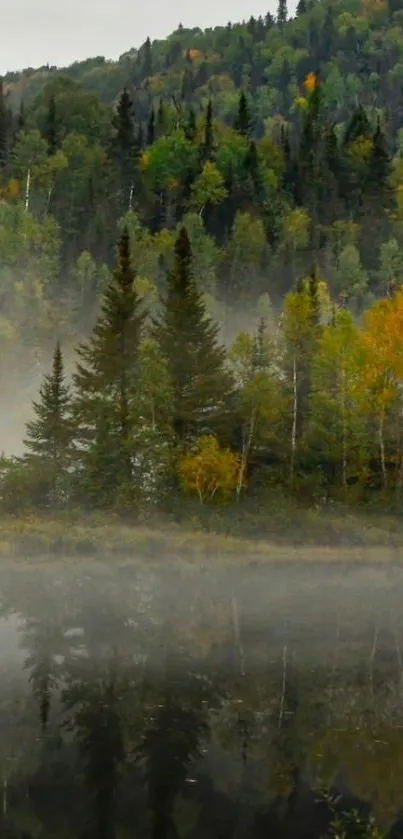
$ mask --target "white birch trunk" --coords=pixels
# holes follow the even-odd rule
[[[297,416],[298,404],[297,381],[297,372],[296,359],[294,354],[293,361],[293,417],[291,437],[291,451],[290,474],[291,481],[293,479],[295,466],[296,445],[297,437]]]
[[[32,170],[28,169],[26,182],[25,199],[25,212],[29,212],[30,191],[31,171]]]

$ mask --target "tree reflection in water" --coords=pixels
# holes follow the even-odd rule
[[[304,575],[281,588],[278,569],[252,585],[246,575],[188,573],[141,574],[123,566],[112,573],[101,566],[90,573],[3,572],[0,583],[3,618],[20,615],[19,643],[24,662],[4,671],[0,699],[0,835],[6,839],[192,839],[255,839],[335,836],[375,836],[374,817],[384,836],[398,836],[398,817],[403,803],[403,737],[400,600],[403,578],[374,580],[358,600],[358,588],[340,590],[337,578],[315,589]]]

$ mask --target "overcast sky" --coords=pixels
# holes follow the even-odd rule
[[[1,24],[0,73],[30,66],[34,67],[46,64],[64,66],[78,60],[97,55],[104,55],[108,58],[117,58],[124,52],[143,43],[148,34],[152,38],[163,38],[176,28],[180,21],[185,26],[209,27],[260,15],[276,7],[276,0],[204,0],[200,4],[188,0],[120,0],[116,3],[111,0],[0,0]]]

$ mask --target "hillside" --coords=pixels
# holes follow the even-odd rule
[[[15,472],[4,466],[8,490],[0,493],[9,513],[24,500],[52,506],[59,490],[70,503],[104,505],[150,503],[160,479],[174,499],[179,486],[204,506],[206,499],[248,496],[252,518],[258,488],[271,486],[304,498],[367,499],[374,496],[399,502],[403,487],[402,383],[403,309],[403,52],[403,10],[378,2],[299,2],[296,18],[289,20],[282,0],[277,15],[203,32],[179,30],[163,42],[150,43],[112,63],[96,57],[61,71],[44,68],[6,76],[0,89],[0,370],[5,413],[3,438],[20,436],[57,341],[53,373],[40,396],[47,401],[57,395],[64,358],[68,383],[74,371],[73,413],[59,433],[67,448],[63,492],[46,482],[59,462],[48,462],[49,452],[57,452],[52,411],[60,418],[64,404],[48,409],[36,401],[39,425],[31,425],[33,458]],[[222,472],[200,489],[198,462]],[[77,374],[77,345],[89,338],[84,365]],[[200,437],[200,453],[185,452]]]
[[[205,30],[180,28],[165,40],[145,43],[140,49],[127,52],[116,63],[97,56],[61,69],[44,67],[6,75],[4,84],[12,105],[31,105],[46,86],[65,76],[73,79],[105,105],[112,105],[123,88],[127,87],[133,100],[137,117],[147,121],[151,104],[157,106],[160,96],[167,102],[173,95],[177,101],[204,107],[211,97],[220,116],[231,121],[236,116],[237,92],[241,86],[253,97],[254,128],[257,135],[264,134],[268,120],[281,116],[289,120],[295,113],[295,97],[308,72],[319,73],[324,86],[326,103],[336,124],[345,121],[351,108],[360,102],[366,106],[389,109],[390,132],[393,137],[401,124],[401,102],[403,33],[402,26],[403,13],[399,0],[338,0],[300,1],[295,18],[288,20],[286,7],[280,12],[285,21],[277,21],[269,12],[265,19],[251,17],[249,21]]]

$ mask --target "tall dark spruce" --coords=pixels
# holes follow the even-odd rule
[[[174,429],[179,440],[194,436],[206,430],[214,430],[219,427],[225,413],[232,388],[232,380],[225,367],[225,350],[218,342],[218,328],[207,315],[202,296],[198,290],[193,275],[191,247],[186,229],[182,228],[175,243],[173,269],[168,275],[168,288],[161,318],[155,325],[154,332],[162,352],[168,363],[174,394]]]
[[[27,423],[25,445],[27,452],[25,459],[28,465],[32,466],[41,484],[45,502],[50,506],[58,506],[66,500],[66,482],[71,461],[73,428],[70,391],[65,379],[64,364],[60,344],[57,343],[54,353],[51,373],[45,376],[39,391],[39,399],[33,403],[34,418]]]
[[[112,280],[104,295],[99,319],[88,342],[79,345],[76,371],[73,378],[75,390],[75,408],[82,454],[82,485],[86,498],[96,506],[111,506],[131,503],[135,493],[132,476],[134,452],[132,442],[132,433],[135,420],[133,409],[137,376],[138,353],[144,320],[141,304],[134,287],[134,272],[131,266],[129,236],[126,229],[120,238],[117,263]]]

